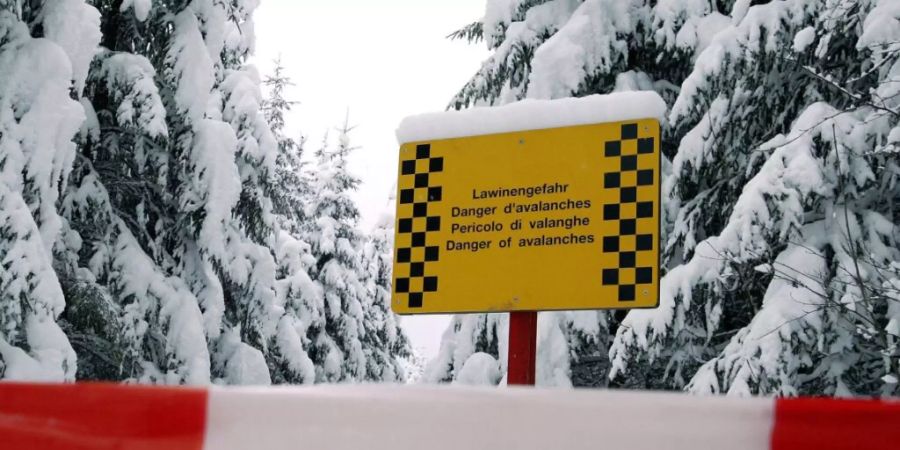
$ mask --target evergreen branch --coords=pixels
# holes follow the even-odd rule
[[[459,40],[464,39],[469,43],[479,42],[483,40],[483,23],[480,21],[476,21],[465,26],[445,36],[445,38],[452,40]]]
[[[882,105],[878,105],[873,102],[864,99],[862,95],[854,93],[828,78],[815,71],[812,67],[805,65],[801,65],[798,61],[788,58],[783,58],[784,60],[795,63],[805,73],[814,79],[824,83],[834,89],[848,97],[859,105],[863,105],[868,106],[874,109],[886,112],[896,117],[900,118],[900,112],[893,110]]]
[[[810,132],[818,128],[823,124],[841,115],[851,113],[855,111],[855,109],[849,110],[841,110],[823,118],[813,125],[808,128],[799,130],[794,137],[780,144],[764,150],[760,148],[775,136],[771,136],[760,142],[754,144],[750,147],[756,149],[753,151],[764,152],[772,151],[776,149],[784,147],[798,140]]]
[[[891,58],[884,58],[877,63],[871,68],[865,72],[855,77],[851,78],[847,80],[847,84],[853,84],[868,77],[873,74],[877,72],[880,68],[882,66],[891,60]]]

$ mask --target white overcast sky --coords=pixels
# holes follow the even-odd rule
[[[452,96],[469,78],[488,54],[484,46],[444,39],[447,34],[481,17],[484,12],[484,0],[263,0],[255,16],[257,40],[255,63],[263,75],[271,72],[271,61],[279,55],[296,86],[288,92],[291,99],[301,102],[287,119],[288,133],[308,136],[307,152],[316,150],[326,130],[334,137],[334,128],[343,123],[345,113],[349,110],[351,125],[357,125],[351,137],[354,144],[361,147],[351,159],[351,170],[364,181],[356,197],[363,216],[361,227],[368,231],[376,219],[383,214],[396,177],[398,148],[393,132],[404,116],[444,109]],[[448,320],[448,316],[412,316],[401,319],[415,346],[427,357],[435,355]]]

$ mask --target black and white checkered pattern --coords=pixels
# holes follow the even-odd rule
[[[634,301],[636,297],[636,290],[639,285],[652,284],[655,275],[653,267],[638,267],[637,263],[639,252],[652,252],[654,247],[654,234],[642,234],[638,232],[640,221],[653,220],[657,199],[652,189],[641,188],[654,185],[656,167],[643,163],[642,155],[652,154],[654,150],[654,137],[642,138],[638,136],[638,125],[634,123],[621,125],[620,139],[606,142],[604,149],[604,157],[618,159],[616,170],[604,174],[603,187],[608,190],[616,190],[617,194],[611,202],[603,206],[603,220],[616,222],[618,234],[603,237],[602,248],[603,253],[616,253],[619,267],[602,270],[602,285],[618,287],[618,298],[620,302]]]
[[[429,245],[428,233],[439,231],[441,227],[441,217],[437,215],[430,215],[429,205],[442,201],[442,187],[434,184],[433,175],[444,171],[444,158],[432,156],[430,144],[421,144],[416,147],[415,158],[401,161],[400,173],[399,208],[397,227],[401,242],[397,242],[396,263],[407,264],[408,272],[395,274],[394,288],[395,294],[406,295],[408,308],[422,308],[426,293],[435,292],[438,288],[438,276],[427,276],[427,265],[440,259],[440,246]]]

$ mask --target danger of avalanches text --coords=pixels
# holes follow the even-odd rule
[[[451,207],[451,217],[455,219],[450,228],[452,235],[463,235],[473,233],[497,233],[506,230],[511,232],[520,231],[526,225],[533,230],[542,230],[563,229],[568,231],[578,227],[590,226],[590,217],[578,216],[577,211],[590,209],[592,205],[589,199],[565,199],[557,201],[509,202],[505,206],[463,207]],[[503,187],[486,190],[472,189],[472,199],[477,200],[520,197],[531,198],[536,196],[566,194],[569,185],[557,183],[545,184],[534,186],[510,188]],[[585,244],[593,244],[595,240],[594,234],[579,234],[572,232],[564,235],[549,236],[544,234],[536,237],[521,237],[515,243],[519,248]],[[562,218],[540,217],[526,220],[519,218],[511,221],[507,230],[503,222],[494,220],[487,222],[464,222],[465,219],[483,219],[501,214],[508,215],[560,212],[561,211],[573,211],[577,213]],[[446,250],[476,252],[490,249],[494,243],[492,239],[464,240],[446,240]],[[507,237],[496,242],[499,248],[508,248],[514,246],[513,237]]]

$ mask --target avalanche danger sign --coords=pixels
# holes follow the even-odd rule
[[[632,308],[656,307],[659,299],[660,159],[659,143],[660,127],[656,118],[405,143],[400,148],[392,302],[393,311],[402,314]]]

